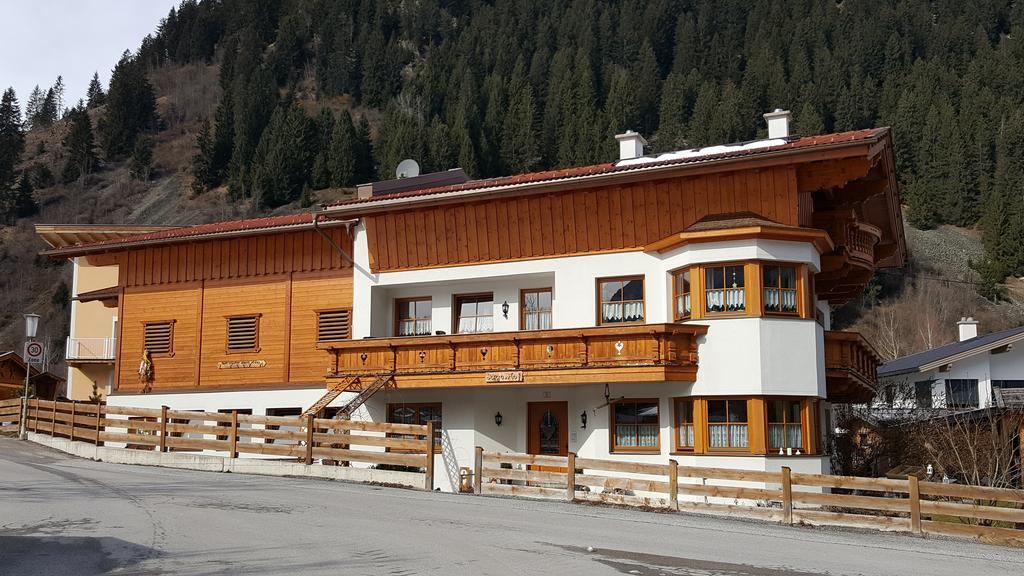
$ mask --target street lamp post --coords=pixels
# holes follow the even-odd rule
[[[19,424],[20,430],[19,435],[22,440],[27,438],[26,428],[28,413],[28,408],[29,386],[31,366],[29,360],[25,357],[25,378],[22,402],[22,411]],[[25,322],[25,337],[28,342],[33,341],[36,337],[40,316],[36,314],[24,314]]]

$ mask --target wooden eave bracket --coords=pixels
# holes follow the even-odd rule
[[[823,230],[806,228],[799,228],[764,226],[753,226],[749,227],[691,232],[680,232],[648,244],[642,248],[644,252],[657,252],[662,253],[689,244],[751,239],[767,239],[787,241],[812,242],[820,254],[827,254],[834,250],[835,246],[829,234]]]

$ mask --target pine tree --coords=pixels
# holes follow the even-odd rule
[[[214,150],[209,121],[205,119],[201,126],[194,145],[195,152],[192,162],[192,169],[193,177],[191,185],[193,195],[200,195],[209,190],[215,183],[213,160]]]
[[[19,105],[13,88],[8,88],[3,93],[0,103],[0,190],[5,190],[11,186],[14,178],[14,171],[24,149],[24,136]]]
[[[458,151],[450,129],[438,116],[434,116],[427,129],[426,164],[426,171],[441,171],[456,167]]]
[[[17,186],[13,192],[13,198],[10,209],[11,215],[15,218],[26,218],[35,215],[38,211],[38,205],[33,196],[33,188],[28,173],[22,173]]]
[[[141,181],[148,181],[152,173],[153,147],[152,140],[144,135],[140,134],[137,138],[129,162],[129,171],[132,178]]]
[[[636,129],[642,134],[652,135],[657,125],[657,121],[661,88],[661,76],[654,50],[649,40],[645,39],[641,44],[636,61],[632,64],[629,75],[632,86],[632,95],[639,123]]]
[[[515,173],[522,173],[532,171],[538,166],[541,159],[538,148],[538,137],[536,125],[536,114],[532,86],[526,82],[522,82],[517,93],[513,95],[504,119],[501,145],[502,163],[508,172]]]
[[[98,76],[98,72],[95,72],[89,84],[87,91],[87,107],[91,109],[104,104],[106,96]]]
[[[313,190],[321,190],[331,186],[331,177],[328,158],[335,122],[333,114],[326,108],[322,108],[315,121],[317,134],[316,143],[316,151],[314,158],[309,188]]]
[[[86,111],[80,108],[70,110],[69,117],[70,128],[62,143],[68,155],[61,176],[62,183],[70,183],[92,172],[97,161],[91,121]]]
[[[54,106],[58,116],[64,111],[64,98],[65,88],[62,76],[59,74],[52,89]]]
[[[352,122],[351,114],[347,110],[342,112],[333,127],[327,157],[327,163],[331,186],[337,187],[346,187],[353,186],[356,182],[358,168],[357,145],[357,139],[356,130]]]
[[[43,101],[44,95],[39,86],[37,84],[30,93],[30,95],[26,104],[25,116],[27,129],[31,129],[35,127],[32,123],[38,113]]]
[[[100,143],[108,159],[118,159],[130,154],[140,133],[154,129],[157,121],[154,92],[146,76],[145,68],[139,60],[126,51],[112,72],[109,90],[106,100],[106,113],[100,121],[98,128]]]
[[[313,160],[313,151],[316,139],[316,125],[297,104],[277,108],[261,138],[253,159],[252,176],[253,194],[260,206],[273,208],[300,198],[307,183]]]

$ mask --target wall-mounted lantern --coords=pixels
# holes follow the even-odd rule
[[[508,317],[509,309],[509,305],[506,299],[502,305],[501,309],[504,317],[506,320]]]
[[[581,427],[586,430],[588,417],[586,411],[583,411],[580,416],[581,420]]]
[[[503,417],[500,411],[495,414],[494,418],[496,426],[500,427],[502,423]]]

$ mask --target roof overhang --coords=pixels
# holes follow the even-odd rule
[[[36,224],[34,228],[37,235],[53,249],[59,249],[77,245],[117,239],[133,235],[161,231],[176,228],[172,226],[96,225]]]
[[[879,378],[888,378],[908,374],[929,372],[946,366],[955,362],[985,353],[992,352],[1024,340],[1024,331],[995,341],[937,359],[923,364],[885,373],[881,367],[879,373]]]
[[[75,296],[72,300],[84,303],[85,302],[102,301],[100,302],[116,301],[120,295],[119,287],[114,286],[91,291],[82,292]]]
[[[812,243],[820,254],[825,254],[830,252],[834,249],[834,245],[827,231],[817,229],[759,225],[747,227],[685,232],[680,232],[649,244],[644,247],[644,252],[657,252],[662,253],[687,244],[753,239],[765,239]]]

